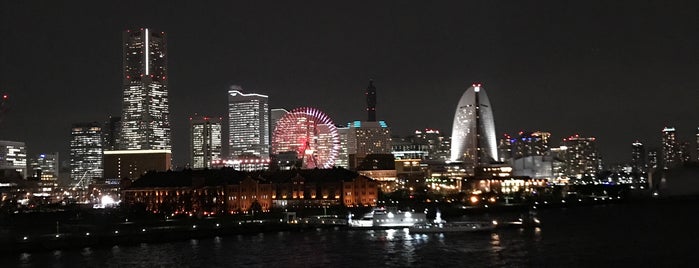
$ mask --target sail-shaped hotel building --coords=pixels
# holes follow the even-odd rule
[[[480,83],[476,83],[467,89],[461,97],[458,103],[453,121],[451,151],[450,162],[462,162],[464,166],[472,168],[481,165],[486,165],[491,163],[497,159],[497,152],[494,120],[491,105],[486,92]]]

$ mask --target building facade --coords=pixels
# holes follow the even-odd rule
[[[24,142],[8,141],[0,140],[0,177],[6,178],[4,177],[23,179],[27,177],[27,150]]]
[[[167,46],[165,33],[156,31],[146,28],[128,30],[123,33],[123,101],[121,123],[120,150],[171,150],[171,133],[169,115],[167,72]]]
[[[385,121],[369,121],[365,122],[359,121],[355,121],[348,124],[348,135],[347,144],[350,168],[353,169],[360,165],[364,158],[372,154],[392,154],[392,146],[391,131]]]
[[[241,86],[232,86],[228,93],[228,109],[229,131],[229,158],[234,159],[247,155],[253,155],[262,158],[269,158],[270,146],[270,114],[267,95],[252,93],[243,93]]]
[[[667,127],[662,130],[662,168],[667,169],[676,167],[681,164],[682,160],[681,159],[680,144],[677,138],[675,128],[671,127]]]
[[[103,177],[103,163],[102,124],[95,122],[89,123],[81,123],[73,124],[71,131],[70,154],[71,175],[72,185],[88,186],[94,179]]]
[[[59,170],[60,170],[59,163],[59,152],[51,153],[40,154],[35,157],[31,159],[30,168],[32,173],[32,177],[39,179],[38,185],[41,191],[45,192],[49,192],[58,186]]]
[[[199,169],[204,168],[211,168],[213,163],[221,160],[222,144],[222,128],[221,119],[203,116],[197,116],[199,117],[190,118],[190,162],[191,168]]]
[[[118,150],[120,145],[121,125],[121,116],[109,116],[102,129],[103,143],[104,150]]]
[[[558,157],[563,160],[565,168],[564,174],[568,177],[575,177],[580,178],[584,176],[593,176],[599,172],[599,163],[600,159],[597,150],[595,137],[580,137],[579,135],[575,135],[563,140],[561,147],[560,146],[562,155]]]
[[[344,169],[326,169],[267,172],[243,172],[230,169],[210,170],[150,173],[122,190],[122,199],[124,205],[144,207],[147,211],[180,214],[203,213],[207,214],[228,213],[250,213],[255,210],[266,211],[275,208],[281,209],[292,208],[319,208],[331,206],[374,206],[378,197],[378,187],[376,181]]]
[[[638,141],[634,141],[636,142],[632,143],[631,162],[632,172],[640,173],[646,172],[647,167],[646,160],[646,154],[644,144]]]
[[[492,108],[486,92],[481,84],[474,84],[466,90],[458,102],[453,122],[451,146],[451,161],[456,162],[462,162],[470,169],[480,165],[488,164],[498,159],[495,134],[495,127]]]

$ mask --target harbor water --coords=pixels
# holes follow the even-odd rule
[[[699,258],[695,248],[699,232],[693,216],[698,210],[699,201],[686,201],[670,202],[628,203],[569,208],[558,208],[539,211],[538,216],[542,222],[540,227],[524,229],[500,229],[492,232],[476,233],[412,234],[406,229],[382,230],[358,230],[342,228],[223,236],[164,243],[149,243],[24,253],[1,254],[0,259],[1,267],[439,267],[667,267],[671,266],[694,267]]]

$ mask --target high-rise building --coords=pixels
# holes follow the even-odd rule
[[[169,119],[167,71],[167,47],[165,33],[151,30],[147,28],[128,30],[123,33],[123,100],[121,124],[120,150],[171,150],[171,132]]]
[[[686,163],[691,161],[691,153],[690,146],[689,142],[683,141],[679,143],[679,148],[678,152],[679,154],[678,159],[680,160],[680,164]]]
[[[645,172],[647,166],[646,165],[646,156],[644,144],[638,141],[635,141],[632,145],[631,163],[632,171],[637,173],[640,172]]]
[[[697,155],[696,159],[695,157],[696,161],[699,161],[699,128],[698,126],[696,133],[696,145],[695,143],[696,151],[696,157]]]
[[[355,169],[364,159],[366,157],[371,154],[383,154],[392,155],[392,142],[390,129],[385,121],[364,122],[360,121],[356,121],[347,124],[349,129],[347,142],[349,159],[351,169]]]
[[[498,159],[497,154],[494,119],[491,105],[486,92],[481,84],[474,84],[466,90],[458,102],[453,122],[451,148],[451,161],[456,162],[463,162],[467,167],[472,168],[479,165],[488,164]]]
[[[424,131],[416,130],[414,137],[415,142],[418,144],[426,145],[428,153],[427,159],[435,160],[440,159],[445,159],[438,153],[440,153],[442,141],[444,140],[444,136],[436,129],[425,129]]]
[[[273,132],[275,128],[278,121],[285,115],[289,113],[286,109],[280,108],[270,109],[270,132],[274,133]]]
[[[681,163],[680,154],[680,145],[676,136],[676,132],[675,128],[669,127],[665,127],[662,132],[662,168],[667,169],[672,168],[677,166]]]
[[[72,185],[88,186],[94,179],[103,177],[103,163],[102,124],[95,122],[89,123],[81,123],[73,124],[71,131],[70,154],[71,173]]]
[[[119,149],[121,130],[121,117],[117,116],[109,116],[102,129],[103,142],[104,150],[117,150]]]
[[[565,164],[565,175],[569,177],[582,177],[586,175],[593,175],[600,171],[599,166],[600,157],[599,157],[596,146],[596,138],[592,137],[580,137],[579,135],[575,135],[568,138],[564,139],[561,147],[565,148],[562,158]]]
[[[532,132],[527,132],[519,131],[519,137],[510,139],[511,148],[510,152],[513,159],[517,159],[530,156],[539,156],[548,155],[550,151],[549,144],[549,139],[551,134],[547,132],[538,131]]]
[[[367,105],[366,112],[367,110],[367,121],[370,122],[375,122],[376,120],[376,88],[373,84],[373,80],[370,80],[370,81],[365,93],[366,97]]]
[[[27,177],[27,150],[24,142],[8,141],[0,140],[0,178],[8,177],[13,178],[23,179]]]
[[[660,161],[658,158],[659,154],[658,153],[658,149],[649,149],[647,155],[648,167],[652,169],[656,169],[659,168]]]
[[[59,156],[58,152],[52,153],[40,154],[35,157],[31,159],[30,167],[32,172],[32,176],[39,179],[39,186],[42,191],[47,192],[51,191],[58,186],[57,183],[59,176]]]
[[[335,162],[335,167],[341,167],[346,169],[350,168],[349,167],[348,142],[349,128],[350,127],[337,125],[336,125],[338,136],[340,141],[340,145],[337,159]]]
[[[246,158],[249,156],[253,156],[265,159],[269,159],[270,145],[270,113],[268,103],[268,96],[254,93],[243,93],[241,86],[232,86],[228,93],[229,146],[229,154],[231,159]]]
[[[190,161],[191,167],[195,169],[208,168],[212,168],[212,162],[215,161],[221,160],[222,140],[222,130],[221,119],[203,116],[197,116],[199,117],[190,118]]]
[[[512,143],[514,139],[508,134],[504,134],[502,138],[501,137],[498,143],[498,154],[499,158],[498,161],[503,162],[510,162],[512,159]]]

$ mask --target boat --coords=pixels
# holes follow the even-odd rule
[[[432,222],[427,222],[414,225],[408,228],[410,233],[432,233],[455,232],[481,232],[494,230],[498,225],[497,221],[471,221],[449,222],[444,221],[441,217],[441,214],[438,210],[435,220]]]
[[[351,214],[348,223],[349,226],[355,228],[384,229],[407,227],[427,222],[426,215],[425,213],[410,211],[403,211],[393,207],[376,207],[378,208],[373,208],[371,212],[364,214],[362,218],[356,219],[352,219]]]

